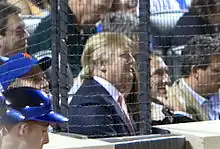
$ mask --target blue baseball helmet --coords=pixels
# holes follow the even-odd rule
[[[20,88],[15,88],[7,90],[2,94],[5,96],[7,105],[13,109],[17,110],[22,113],[25,117],[25,120],[29,120],[45,122],[52,123],[58,123],[67,122],[68,120],[69,119],[53,111],[51,103],[51,100],[48,95],[44,92],[35,88],[27,87],[18,87]]]
[[[38,66],[44,71],[45,70],[51,66],[51,58],[49,57],[42,57],[41,59],[37,60],[33,57],[27,53],[17,53],[17,54],[10,57],[0,57],[0,63],[1,61],[0,70],[0,82],[5,90],[7,90],[9,85],[17,78],[21,77],[29,72],[33,67]]]
[[[8,125],[8,123],[15,123],[23,121],[25,118],[20,112],[12,109],[8,107],[7,106],[5,100],[5,98],[2,93],[3,89],[0,83],[0,124],[5,124],[6,121]]]

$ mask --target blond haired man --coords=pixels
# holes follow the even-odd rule
[[[130,118],[128,112],[126,103],[124,99],[128,94],[131,90],[134,77],[133,66],[135,61],[131,53],[133,44],[131,40],[125,36],[121,34],[113,33],[104,33],[97,34],[92,37],[88,39],[82,56],[81,61],[83,68],[84,79],[82,84],[75,94],[74,94],[70,104],[69,112],[70,116],[69,127],[68,129],[70,132],[82,134],[95,138],[100,137],[120,136],[133,135],[134,133],[134,129]]]

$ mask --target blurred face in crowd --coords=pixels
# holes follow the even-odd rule
[[[24,22],[21,19],[18,15],[14,14],[15,15],[10,15],[7,22],[7,26],[6,30],[5,35],[2,39],[1,37],[1,51],[5,51],[3,53],[4,56],[6,56],[12,55],[18,52],[24,52],[27,44],[27,40],[28,34],[25,28]]]
[[[168,73],[168,68],[167,66],[161,57],[154,55],[152,56],[151,57],[150,64],[151,76],[150,80],[151,92],[151,96],[155,98],[160,97],[166,97],[167,91],[166,87],[170,84],[170,79]]]
[[[68,2],[70,7],[74,14],[77,18],[78,22],[81,24],[93,24],[97,22],[102,18],[105,13],[109,12],[109,10],[111,7],[113,0],[69,0]]]
[[[49,124],[48,123],[33,121],[29,121],[25,122],[19,123],[13,126],[9,129],[7,135],[6,133],[2,140],[2,149],[16,148],[19,149],[42,149],[43,145],[48,143],[49,142],[48,135],[48,128]]]
[[[121,93],[125,93],[125,94],[130,92],[132,87],[134,76],[134,65],[135,61],[133,56],[132,55],[131,51],[126,51],[123,49],[119,49],[112,53],[111,58],[110,56],[105,64],[101,64],[101,71],[104,72],[104,78],[114,85]]]
[[[16,79],[16,80],[9,86],[13,88],[14,87],[19,87],[23,86],[28,87],[33,87],[39,89],[40,89],[45,92],[48,93],[49,93],[49,84],[47,80],[46,79],[45,73],[43,72],[39,66],[36,66],[32,68],[28,73],[21,77]]]
[[[209,94],[218,92],[218,90],[220,87],[220,55],[214,55],[213,57],[212,55],[212,60],[210,64],[208,65],[206,69],[196,69],[196,71],[194,71],[194,77],[197,82],[198,92],[202,95],[207,96]]]
[[[138,2],[138,0],[114,0],[112,6],[112,11],[120,11],[118,10],[124,11],[128,11],[136,13],[136,9]]]

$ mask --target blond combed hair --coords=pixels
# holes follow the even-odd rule
[[[101,32],[103,33],[99,33],[89,38],[86,43],[81,59],[81,63],[83,68],[83,71],[81,71],[81,76],[87,77],[91,77],[93,72],[94,66],[100,63],[104,63],[109,60],[114,53],[118,50],[122,50],[125,52],[132,52],[132,50],[134,46],[134,44],[131,39],[122,34],[110,32]]]

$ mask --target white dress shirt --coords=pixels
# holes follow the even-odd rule
[[[220,118],[220,107],[219,94],[214,94],[205,98],[200,95],[193,90],[184,80],[183,78],[182,80],[181,80],[183,84],[188,90],[196,100],[199,104],[208,114],[211,120],[219,120]]]
[[[104,79],[96,76],[92,77],[95,79],[93,80],[96,80],[101,86],[105,88],[106,92],[107,90],[108,92],[117,103],[120,93],[111,83]]]

